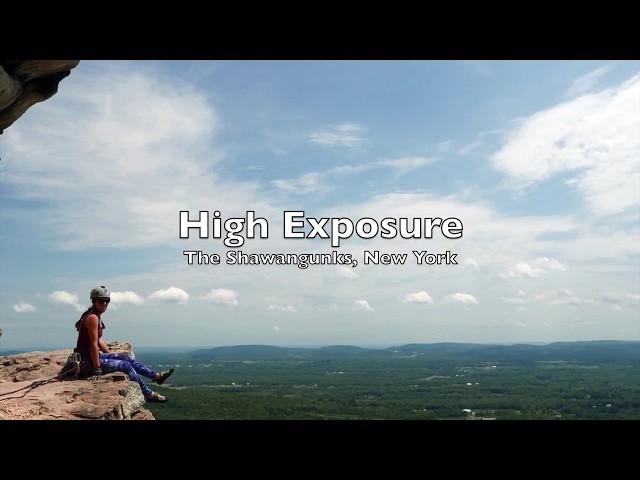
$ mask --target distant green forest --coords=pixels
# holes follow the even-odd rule
[[[176,372],[164,386],[153,386],[171,400],[165,404],[147,404],[157,419],[465,419],[469,420],[496,419],[640,419],[640,342],[597,341],[593,342],[563,342],[540,346],[528,345],[486,345],[451,343],[407,345],[382,349],[368,349],[350,346],[338,346],[310,349],[255,345],[216,348],[177,353],[147,351],[137,356],[156,369],[176,368]]]

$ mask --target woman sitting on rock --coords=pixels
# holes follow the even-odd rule
[[[161,384],[173,373],[174,369],[157,373],[136,360],[134,356],[126,352],[110,352],[109,348],[102,339],[102,334],[105,327],[100,316],[106,311],[110,300],[110,293],[103,285],[90,291],[91,308],[85,311],[75,325],[79,333],[76,347],[74,351],[80,354],[83,364],[87,366],[89,376],[92,380],[96,380],[103,374],[119,371],[128,374],[131,380],[138,383],[146,400],[152,402],[166,402],[166,398],[151,389],[142,379],[140,375],[153,379],[156,383]]]

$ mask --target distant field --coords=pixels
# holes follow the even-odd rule
[[[410,345],[382,350],[360,349],[356,347],[333,347],[321,349],[285,349],[257,346],[227,347],[181,354],[145,353],[145,360],[158,368],[176,367],[170,383],[156,388],[171,399],[167,404],[149,404],[157,419],[525,419],[640,419],[640,342],[582,342],[541,346],[493,346],[458,344]]]

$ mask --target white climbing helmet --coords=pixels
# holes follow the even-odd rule
[[[90,293],[90,300],[93,302],[95,299],[100,298],[110,298],[110,293],[105,286],[101,286],[99,287],[93,288]]]

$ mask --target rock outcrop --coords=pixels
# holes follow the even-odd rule
[[[71,379],[42,384],[31,390],[22,390],[6,395],[2,394],[21,389],[39,381],[44,381],[57,375],[65,364],[68,356],[73,352],[69,349],[46,352],[33,352],[8,356],[0,356],[0,419],[63,419],[154,420],[152,413],[144,409],[145,400],[138,384],[129,380],[125,373],[114,373],[105,375],[96,381]],[[108,347],[113,351],[125,351],[132,353],[131,343],[111,342]]]
[[[64,78],[69,75],[71,70],[78,65],[79,60],[0,60],[0,134],[20,117],[30,106],[49,98],[57,92],[59,82]]]

